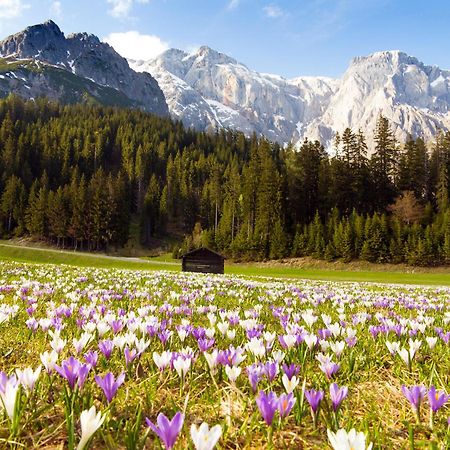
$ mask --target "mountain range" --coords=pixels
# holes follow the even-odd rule
[[[66,37],[52,20],[42,24],[31,26],[20,32],[0,41],[0,96],[5,96],[12,92],[26,98],[35,98],[42,95],[64,103],[90,102],[116,106],[135,107],[163,116],[170,114],[164,95],[153,77],[145,73],[137,73],[129,67],[128,62],[109,45],[100,41],[96,36],[85,33],[72,34]]]
[[[249,135],[254,132],[282,144],[303,142],[304,138],[318,139],[329,148],[337,131],[341,132],[347,127],[371,134],[380,113],[389,119],[397,139],[404,141],[409,135],[430,141],[439,129],[450,130],[450,71],[426,65],[416,58],[399,51],[384,51],[353,59],[341,79],[322,77],[300,77],[289,79],[276,75],[256,72],[231,57],[205,46],[192,53],[172,48],[151,61],[125,60],[109,45],[90,34],[78,33],[65,36],[54,22],[48,21],[43,24],[32,26],[0,42],[0,97],[12,92],[29,99],[44,95],[64,103],[87,102],[128,107],[136,107],[163,116],[170,115],[190,127],[201,130],[228,128],[239,130]]]
[[[427,66],[417,59],[399,51],[383,51],[364,57],[354,58],[341,79],[321,77],[301,77],[289,79],[276,75],[255,72],[232,58],[206,47],[202,47],[192,54],[177,50],[169,50],[151,61],[130,61],[130,66],[136,70],[151,73],[158,82],[165,95],[171,114],[189,126],[202,129],[210,127],[229,127],[249,133],[254,131],[280,143],[301,142],[305,138],[318,139],[329,147],[336,133],[349,127],[356,131],[360,129],[371,134],[380,113],[389,119],[397,139],[404,141],[409,135],[431,140],[439,129],[448,130],[450,126],[450,72],[435,66]]]

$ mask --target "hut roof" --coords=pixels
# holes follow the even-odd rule
[[[195,249],[186,253],[182,256],[183,258],[189,256],[194,256],[199,253],[208,253],[212,255],[213,256],[215,256],[224,260],[226,259],[224,256],[216,252],[205,247],[201,247],[196,249]]]

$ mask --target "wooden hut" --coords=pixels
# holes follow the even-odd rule
[[[190,272],[212,273],[223,274],[224,272],[224,263],[225,257],[209,249],[203,247],[191,251],[182,256],[182,270]]]

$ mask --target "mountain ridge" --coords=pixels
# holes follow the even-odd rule
[[[11,58],[17,61],[28,60],[38,61],[47,65],[42,71],[51,66],[64,70],[69,73],[93,82],[98,86],[98,91],[107,88],[116,90],[129,100],[125,103],[162,116],[168,115],[168,108],[163,94],[157,82],[151,75],[137,73],[130,68],[128,62],[113,49],[109,44],[101,42],[97,36],[86,33],[71,33],[66,37],[55,22],[50,20],[41,24],[29,26],[24,30],[7,37],[0,42],[0,56],[4,58]],[[71,88],[62,84],[62,94],[58,96],[57,90],[49,95],[57,100],[64,98],[66,91]],[[48,95],[49,91],[44,87],[40,90],[34,89],[44,95]],[[78,93],[82,97],[86,92],[84,85]],[[39,81],[45,84],[47,81],[44,74]],[[29,86],[33,83],[32,79],[26,80]],[[97,100],[102,104],[102,97],[98,96]],[[124,106],[122,101],[117,106]],[[72,94],[76,95],[76,88]]]
[[[397,139],[404,141],[408,135],[431,140],[439,129],[450,130],[450,71],[426,65],[417,58],[399,50],[382,51],[353,58],[343,76],[339,79],[317,76],[286,78],[275,74],[259,73],[230,57],[203,45],[196,52],[189,54],[181,50],[170,49],[150,61],[130,61],[130,66],[139,71],[148,71],[157,79],[166,97],[172,116],[183,121],[185,125],[200,129],[227,127],[237,129],[248,134],[254,132],[284,144],[291,142],[299,145],[305,137],[322,141],[327,147],[331,147],[335,134],[349,127],[354,129],[373,130],[380,112],[390,120]]]

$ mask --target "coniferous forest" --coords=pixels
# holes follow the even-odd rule
[[[181,123],[133,110],[81,105],[62,106],[44,99],[25,101],[13,95],[0,102],[0,235],[6,238],[27,235],[67,248],[94,250],[124,246],[128,241],[132,222],[139,224],[141,244],[148,247],[154,237],[171,235],[186,236],[173,251],[178,254],[194,246],[205,245],[238,259],[276,259],[288,256],[310,256],[331,260],[337,259],[433,265],[450,263],[450,206],[449,201],[450,133],[438,133],[435,143],[426,143],[420,138],[396,143],[388,119],[380,116],[375,130],[346,130],[336,137],[331,157],[320,143],[306,140],[300,149],[286,148],[255,136],[248,138],[236,131],[198,132],[184,128]],[[366,141],[374,140],[374,152],[368,158]]]

